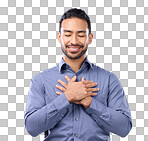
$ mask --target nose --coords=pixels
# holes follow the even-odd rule
[[[77,44],[78,43],[78,39],[76,35],[73,35],[71,39],[71,44]]]

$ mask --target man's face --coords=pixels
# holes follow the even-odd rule
[[[58,41],[61,43],[62,51],[69,59],[78,59],[84,55],[86,55],[86,53],[88,46],[92,41],[93,36],[92,34],[88,35],[89,33],[87,22],[85,20],[77,18],[69,18],[71,19],[67,19],[62,22],[61,30],[61,34],[59,31],[58,36]]]

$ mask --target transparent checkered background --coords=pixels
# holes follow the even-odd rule
[[[56,39],[59,23],[58,25],[59,19],[64,12],[65,11],[72,7],[81,8],[87,12],[91,19],[92,25],[92,31],[94,35],[93,43],[89,46],[87,54],[89,60],[93,63],[110,71],[113,71],[120,79],[122,83],[130,106],[133,123],[133,127],[129,135],[124,138],[111,134],[112,141],[148,141],[148,0],[40,0],[0,0],[0,141],[42,141],[44,137],[43,134],[37,137],[33,138],[28,134],[24,127],[24,113],[28,91],[29,90],[30,80],[35,74],[48,68],[50,68],[58,64],[62,56],[62,52],[59,44]]]

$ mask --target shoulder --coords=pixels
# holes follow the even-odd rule
[[[103,68],[101,68],[101,67],[94,64],[93,65],[93,69],[97,74],[98,72],[100,76],[100,74],[104,76],[105,74],[106,76],[110,75],[111,72]]]
[[[98,66],[94,64],[93,63],[93,67],[95,72],[96,73],[100,76],[104,78],[115,80],[113,79],[119,79],[116,74],[110,71],[100,67],[101,66]]]
[[[45,76],[46,77],[50,75],[53,75],[53,73],[57,73],[58,69],[57,70],[57,66],[54,66],[54,67],[46,69],[34,75],[32,79],[34,79],[44,81],[42,80]]]

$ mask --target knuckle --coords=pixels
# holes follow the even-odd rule
[[[90,92],[92,90],[89,88],[87,88],[87,91]]]
[[[87,91],[84,91],[85,96],[87,93]]]
[[[86,87],[84,83],[82,83],[82,86],[85,88]]]
[[[85,88],[85,91],[88,92],[89,92],[89,89]]]
[[[80,81],[80,84],[83,85],[84,83],[84,81]]]
[[[89,94],[89,96],[93,94],[91,92],[87,93]]]
[[[81,86],[85,88],[85,84],[82,82],[80,82]]]

